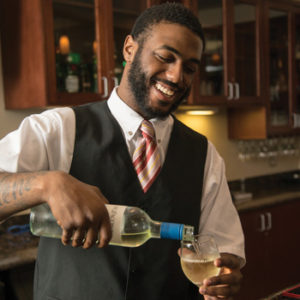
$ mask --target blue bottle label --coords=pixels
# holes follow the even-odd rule
[[[181,240],[182,238],[182,234],[184,225],[182,224],[171,223],[167,223],[163,222],[161,225],[160,237],[163,239],[168,239]]]

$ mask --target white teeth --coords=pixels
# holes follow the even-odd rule
[[[156,83],[156,88],[168,96],[170,96],[174,95],[174,91],[171,90],[164,87],[159,83]]]

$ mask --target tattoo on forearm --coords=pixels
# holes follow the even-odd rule
[[[6,174],[1,177],[0,175],[0,207],[11,203],[11,201],[21,201],[23,196],[25,192],[29,192],[32,188],[32,186],[33,180],[38,176],[35,174],[30,175],[28,174],[18,174],[17,176],[14,174]],[[15,180],[12,180],[13,176],[15,176]],[[42,174],[45,172],[42,172],[38,174]]]
[[[16,195],[17,183],[17,182],[18,181],[14,181],[13,185],[12,194],[15,201],[17,197]]]
[[[5,180],[10,177],[12,176],[10,175],[6,175],[1,178],[0,179],[0,192],[1,190],[0,199],[0,206],[4,206],[2,205],[9,203],[8,197],[9,195],[9,185],[8,187],[5,183]]]

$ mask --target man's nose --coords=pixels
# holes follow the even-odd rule
[[[168,80],[173,83],[180,84],[183,80],[183,67],[181,63],[179,62],[175,63],[170,64],[166,72],[166,74],[167,80]]]

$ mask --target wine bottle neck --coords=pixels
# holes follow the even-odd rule
[[[185,240],[192,240],[193,236],[193,228],[194,227],[181,224],[173,223],[162,222],[157,222],[153,221],[152,223],[151,221],[151,231],[152,237],[157,238],[167,239],[180,240],[184,239]]]
[[[151,232],[151,237],[154,238],[161,238],[160,234],[161,232],[161,225],[162,223],[157,221],[153,221],[153,219],[150,224]]]

